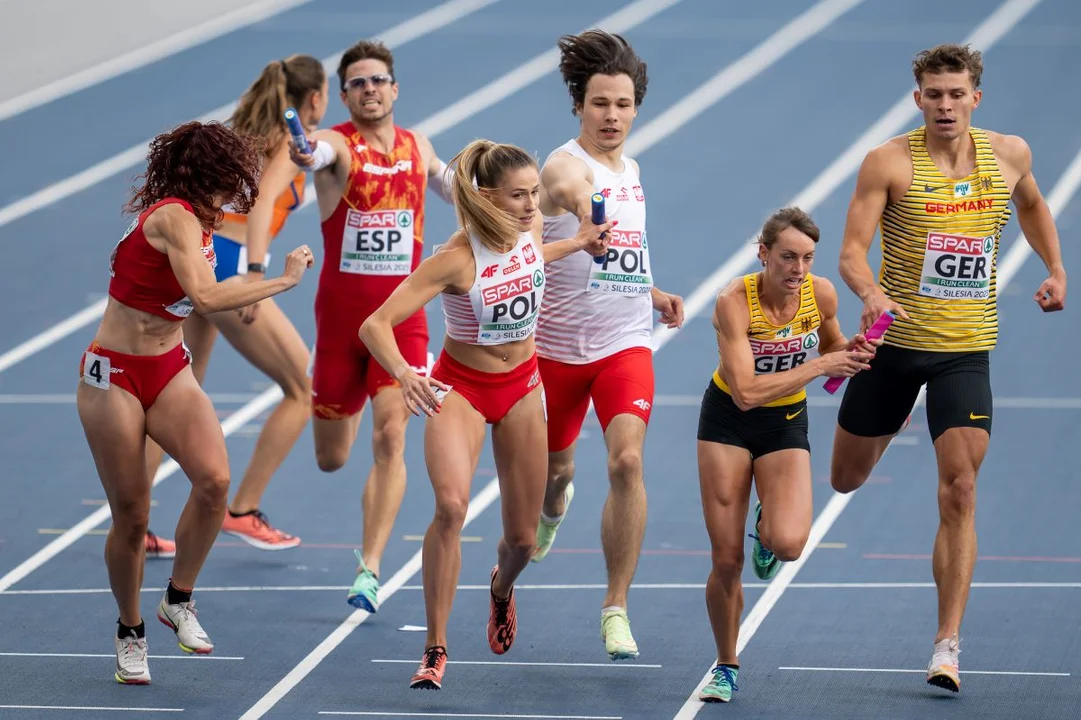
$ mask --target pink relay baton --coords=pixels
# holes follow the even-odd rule
[[[886,310],[865,333],[865,337],[869,340],[877,339],[882,337],[895,319],[893,312]],[[840,388],[843,383],[845,378],[839,377],[833,377],[827,379],[823,387],[828,393],[833,394]]]

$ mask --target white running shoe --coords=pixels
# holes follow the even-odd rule
[[[959,640],[954,638],[945,638],[934,645],[933,655],[928,667],[927,683],[956,693],[960,691],[959,665]]]
[[[130,636],[122,639],[114,636],[117,659],[115,677],[116,682],[123,684],[150,684],[151,680],[148,664],[148,647],[146,638],[137,638],[133,631]]]
[[[194,600],[176,604],[167,604],[168,595],[166,591],[158,607],[157,616],[160,621],[174,630],[178,639],[179,646],[184,652],[199,654],[210,654],[213,649],[213,644],[208,635],[201,626],[196,616]]]

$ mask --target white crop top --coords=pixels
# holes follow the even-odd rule
[[[475,280],[467,294],[442,293],[442,300],[447,336],[461,342],[476,345],[499,345],[526,339],[534,332],[542,302],[545,282],[545,271],[542,253],[530,232],[523,232],[513,250],[505,254],[494,253],[473,237],[469,238],[476,266]]]

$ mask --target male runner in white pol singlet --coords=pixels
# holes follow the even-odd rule
[[[646,90],[646,66],[622,37],[595,30],[560,39],[561,70],[582,126],[579,135],[550,154],[542,171],[540,209],[544,216],[543,239],[547,242],[569,236],[591,212],[591,197],[598,192],[605,198],[606,219],[613,222],[609,250],[599,263],[589,255],[572,256],[547,264],[547,286],[535,338],[548,413],[549,472],[534,561],[545,558],[573,495],[575,444],[592,399],[607,445],[610,491],[602,516],[602,544],[608,572],[608,588],[602,609],[601,635],[611,660],[638,657],[627,615],[627,595],[639,557],[646,520],[646,501],[642,465],[643,444],[653,402],[654,383],[651,342],[652,310],[661,311],[661,321],[674,328],[683,322],[683,300],[654,288],[645,224],[645,199],[636,162],[623,154],[624,142]]]

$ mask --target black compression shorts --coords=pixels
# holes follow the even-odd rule
[[[988,351],[936,352],[882,345],[878,350],[869,370],[861,371],[848,380],[838,415],[838,423],[842,429],[857,436],[877,437],[896,433],[912,410],[921,386],[927,384],[927,418],[932,441],[952,427],[976,427],[991,432],[993,410]]]

